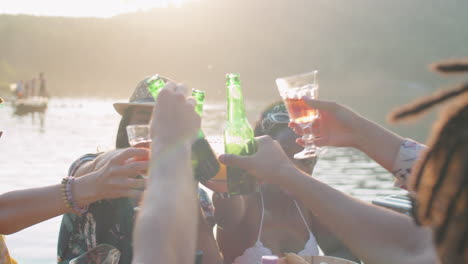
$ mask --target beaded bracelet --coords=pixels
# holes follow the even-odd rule
[[[79,207],[76,202],[73,198],[72,191],[72,186],[74,181],[74,177],[67,177],[62,180],[62,189],[61,187],[62,193],[62,197],[65,203],[66,207],[70,209],[75,213],[79,215],[81,215],[87,212],[88,206],[83,207]]]
[[[63,178],[61,182],[61,187],[62,199],[64,202],[66,207],[72,210],[72,206],[67,197],[66,191],[66,187],[69,180],[69,178],[67,177],[65,178]]]

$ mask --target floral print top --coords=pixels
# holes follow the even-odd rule
[[[424,145],[409,139],[405,139],[402,143],[398,154],[395,161],[392,172],[395,178],[394,185],[395,187],[399,187],[403,189],[407,189],[407,182],[408,178],[411,174],[412,167],[418,160],[424,150],[428,147]]]

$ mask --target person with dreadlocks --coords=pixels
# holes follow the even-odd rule
[[[283,152],[279,144],[269,136],[257,137],[258,152],[251,156],[222,155],[219,160],[229,166],[235,166],[245,169],[260,180],[280,185],[285,190],[293,194],[322,222],[358,257],[366,263],[468,263],[468,172],[467,168],[468,160],[468,94],[468,82],[453,89],[434,95],[402,109],[392,114],[392,120],[398,120],[417,114],[451,98],[460,98],[442,117],[436,124],[427,146],[405,139],[368,120],[344,106],[334,103],[306,98],[309,105],[320,110],[321,116],[318,123],[311,129],[321,138],[316,141],[317,146],[343,146],[354,147],[364,152],[388,170],[394,172],[402,187],[408,186],[415,200],[413,219],[408,216],[366,203],[342,193],[299,171]],[[468,62],[436,64],[436,69],[442,72],[468,71]],[[290,125],[297,133],[302,133],[294,123]]]

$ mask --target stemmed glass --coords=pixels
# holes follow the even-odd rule
[[[151,140],[152,142],[150,135],[150,129],[149,125],[129,125],[126,127],[129,143],[132,147],[141,148],[150,148]]]
[[[305,144],[304,150],[294,155],[294,159],[306,159],[317,156],[319,154],[320,148],[314,144],[315,137],[312,132],[312,125],[315,119],[317,119],[319,115],[319,111],[309,106],[302,97],[307,96],[316,100],[318,94],[317,71],[312,71],[312,72],[286,77],[276,79],[276,83],[280,94],[287,108],[290,117],[290,121],[294,122],[300,126],[304,133],[302,138]]]
[[[146,125],[128,125],[126,128],[129,143],[132,147],[141,148],[150,148],[150,147],[152,140],[150,134],[150,127],[147,123]],[[140,161],[144,161],[148,159],[146,158],[135,158],[135,157],[128,160],[127,161],[128,163],[133,162]],[[144,175],[139,175],[135,178],[146,178],[146,176]],[[138,206],[134,206],[134,211],[138,211],[140,209]]]

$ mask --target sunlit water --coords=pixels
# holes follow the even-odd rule
[[[0,194],[8,191],[54,184],[59,183],[63,177],[67,176],[69,164],[82,154],[113,148],[117,128],[120,117],[111,106],[115,100],[105,99],[62,99],[51,99],[42,129],[37,115],[34,120],[31,116],[16,117],[12,116],[12,109],[8,106],[0,108],[0,130],[5,131],[0,141]],[[315,176],[341,190],[367,201],[371,200],[378,196],[400,193],[404,191],[393,188],[391,175],[378,165],[359,152],[352,149],[340,149],[334,148],[328,150],[319,161],[314,172]],[[7,242],[12,255],[21,263],[30,263],[35,264],[56,262],[56,245],[61,217],[57,217],[7,237]],[[218,135],[222,132],[225,115],[225,104],[208,104],[205,108],[203,127],[206,134],[212,137]],[[250,102],[251,110],[258,113],[260,109]]]

